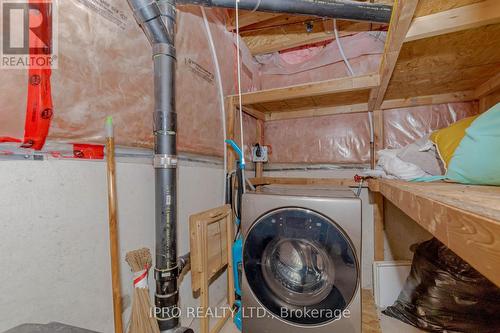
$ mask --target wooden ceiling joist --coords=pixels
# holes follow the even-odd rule
[[[284,15],[279,13],[256,12],[246,11],[240,11],[239,18],[238,17],[239,22],[240,30],[242,30],[246,27],[262,22],[267,21],[272,19]],[[227,22],[226,26],[229,31],[234,31],[236,28],[236,16],[233,9],[231,13]]]
[[[407,42],[435,36],[474,28],[490,24],[494,24],[500,22],[500,1],[496,0],[489,0],[477,3],[436,13],[429,15],[418,17],[414,19],[404,41]]]
[[[399,56],[403,43],[408,31],[418,3],[418,0],[400,0],[395,3],[390,24],[380,71],[380,75],[381,81],[380,86],[372,90],[369,102],[369,110],[372,111],[380,108]]]
[[[299,22],[295,19],[293,23],[282,23],[283,19],[279,17],[273,20],[266,21],[265,24],[276,22],[276,25],[272,25],[268,27],[259,27],[261,24],[254,26],[248,28],[251,29],[241,33],[243,39],[253,55],[257,55],[264,54],[286,50],[306,45],[312,44],[335,39],[332,20],[324,20],[316,18],[303,18],[299,17]],[[373,25],[363,22],[338,21],[339,36],[342,37],[364,31],[369,31],[372,29],[377,29],[382,25]],[[308,22],[312,22],[312,30],[308,33],[306,26]]]
[[[481,85],[475,90],[475,97],[479,99],[480,98],[492,93],[499,89],[500,89],[500,69],[499,67],[499,71],[497,74]]]

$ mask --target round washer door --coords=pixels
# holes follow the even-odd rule
[[[356,293],[359,275],[358,264],[354,249],[348,237],[334,221],[316,212],[300,208],[282,208],[268,213],[256,221],[247,234],[243,250],[243,261],[245,276],[252,291],[259,302],[263,306],[275,316],[287,322],[306,326],[321,325],[338,318],[340,312],[348,306]]]

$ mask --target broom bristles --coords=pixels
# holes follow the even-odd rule
[[[131,316],[129,326],[128,333],[160,333],[159,327],[156,318],[150,314],[152,314],[152,307],[148,288],[138,288],[134,287]],[[149,249],[145,248],[129,252],[128,252],[125,259],[134,273],[150,269],[152,262],[152,257]]]

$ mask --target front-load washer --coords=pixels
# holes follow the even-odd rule
[[[361,314],[360,267],[362,226],[361,221],[361,202],[349,188],[328,189],[277,187],[264,187],[260,192],[248,192],[243,196],[241,229],[244,240],[243,250],[242,299],[242,333],[296,333],[300,332],[329,333],[361,333]]]

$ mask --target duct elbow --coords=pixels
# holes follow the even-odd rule
[[[134,14],[136,21],[144,32],[152,46],[160,44],[166,44],[173,46],[175,42],[175,33],[176,15],[175,0],[127,0]]]

